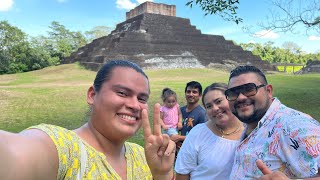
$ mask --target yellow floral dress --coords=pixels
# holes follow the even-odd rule
[[[72,179],[76,179],[81,166],[81,153],[80,146],[81,140],[85,147],[87,154],[87,159],[85,171],[82,179],[103,179],[120,180],[121,178],[111,166],[107,161],[104,154],[95,150],[92,146],[83,141],[77,136],[75,132],[66,129],[61,127],[52,125],[45,124],[41,124],[36,126],[31,127],[28,129],[38,129],[43,131],[50,136],[56,147],[58,152],[59,162],[59,166],[57,179],[62,179],[67,180]],[[152,179],[152,175],[148,166],[145,158],[144,149],[140,146],[134,143],[126,142],[125,147],[126,150],[125,155],[127,162],[127,180],[138,179]]]

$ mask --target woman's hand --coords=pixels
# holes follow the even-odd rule
[[[172,179],[173,175],[173,165],[175,157],[175,143],[170,140],[169,136],[165,134],[161,134],[160,115],[160,104],[155,104],[154,110],[153,121],[153,133],[152,133],[148,117],[147,109],[142,110],[142,118],[144,133],[145,147],[145,151],[146,159],[154,179]]]

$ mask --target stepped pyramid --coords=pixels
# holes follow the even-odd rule
[[[194,26],[190,24],[190,20],[184,18],[176,17],[176,12],[175,5],[169,5],[150,2],[145,2],[129,12],[126,13],[127,18],[125,22],[118,24],[115,29],[107,36],[96,39],[92,42],[80,48],[64,61],[67,63],[71,63],[78,61],[87,68],[93,70],[98,70],[102,64],[110,60],[132,60],[144,68],[196,68],[207,67],[213,64],[222,64],[234,63],[238,65],[243,64],[252,64],[264,70],[271,70],[272,66],[267,62],[260,59],[260,57],[254,55],[249,51],[244,51],[241,47],[236,45],[231,41],[225,40],[223,36],[203,34]]]

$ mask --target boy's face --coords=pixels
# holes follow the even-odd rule
[[[201,96],[198,88],[187,87],[187,89],[185,93],[185,97],[187,102],[187,104],[194,104],[198,103],[199,99],[200,101]]]

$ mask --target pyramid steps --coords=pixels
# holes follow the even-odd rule
[[[273,67],[267,62],[263,61],[257,56],[248,51],[244,51],[240,46],[235,45],[232,41],[225,40],[224,36],[203,34],[195,26],[191,25],[189,19],[182,18],[157,14],[144,13],[118,24],[115,29],[107,36],[97,39],[83,47],[80,48],[64,61],[68,64],[76,61],[92,70],[97,70],[104,63],[110,60],[117,59],[123,59],[132,60],[144,68],[185,68],[204,67],[210,64],[218,63],[223,64],[227,59],[241,64],[251,64],[255,65],[263,70],[269,70]]]

